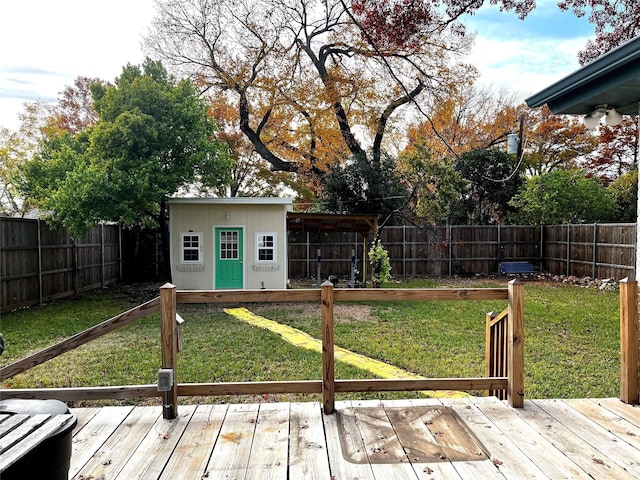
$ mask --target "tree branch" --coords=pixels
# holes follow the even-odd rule
[[[424,83],[420,82],[412,91],[390,103],[379,118],[373,145],[373,159],[375,162],[379,162],[381,158],[381,146],[386,127],[387,122],[389,118],[397,108],[408,103],[413,102],[416,97],[423,91],[425,87]]]
[[[244,89],[237,89],[240,96],[239,107],[240,127],[241,131],[245,134],[254,147],[258,154],[272,165],[274,170],[286,172],[291,172],[296,170],[292,164],[283,160],[270,151],[261,139],[258,133],[251,128],[249,118],[250,118],[249,103]]]

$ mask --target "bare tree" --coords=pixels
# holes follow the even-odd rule
[[[385,134],[402,109],[408,114],[407,107],[447,94],[474,74],[474,70],[461,62],[460,55],[467,51],[470,40],[451,18],[446,22],[432,23],[432,27],[414,33],[410,41],[380,46],[365,27],[366,16],[358,15],[342,0],[157,0],[158,14],[146,43],[147,47],[178,69],[197,78],[211,95],[231,95],[238,107],[237,116],[240,128],[258,154],[279,172],[320,173],[349,157],[364,158],[371,162],[380,162],[385,146]]]

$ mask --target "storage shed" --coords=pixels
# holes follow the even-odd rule
[[[223,289],[282,289],[287,287],[287,212],[292,210],[294,200],[287,198],[266,198],[238,197],[234,198],[174,198],[169,200],[170,258],[173,283],[180,289],[218,290]]]

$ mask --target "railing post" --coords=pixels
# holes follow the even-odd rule
[[[173,369],[173,383],[170,389],[164,393],[163,406],[163,418],[168,419],[176,418],[177,414],[177,349],[176,326],[176,286],[168,283],[160,287],[160,296],[162,327],[161,326],[162,354],[162,369]]]
[[[334,413],[335,409],[335,376],[334,337],[334,299],[333,284],[326,280],[321,287],[322,321],[322,357],[323,367],[322,390],[324,413],[329,414]]]
[[[621,375],[620,398],[623,402],[631,404],[637,404],[639,400],[638,367],[638,286],[637,281],[632,281],[626,278],[620,281],[620,337],[621,359]]]
[[[493,320],[497,315],[494,311],[486,313],[485,346],[485,376],[488,377],[495,376],[495,365],[494,361],[495,357],[495,346],[493,340],[493,332],[491,326]],[[486,390],[486,395],[492,395],[494,391],[490,390]]]
[[[508,308],[509,312],[508,333],[508,349],[507,372],[508,379],[507,398],[510,405],[515,408],[522,408],[524,405],[524,284],[521,280],[515,279],[508,283]]]

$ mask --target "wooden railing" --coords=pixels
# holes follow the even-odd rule
[[[499,314],[493,312],[489,312],[486,317],[486,326],[485,377],[502,377],[507,375],[508,355],[508,308]],[[487,390],[487,395],[491,396],[495,396],[502,400],[506,399],[506,390],[500,389]]]
[[[638,319],[638,283],[627,278],[620,281],[620,321],[621,375],[620,398],[624,403],[637,404],[639,400],[639,382],[638,380],[639,368],[638,364],[639,360]]]
[[[506,391],[506,398],[512,407],[522,407],[524,400],[523,370],[524,356],[524,285],[520,280],[514,280],[508,284],[508,288],[454,289],[335,289],[329,281],[319,289],[238,291],[178,291],[175,286],[168,284],[160,288],[160,297],[104,322],[27,358],[0,369],[0,380],[4,380],[145,316],[160,311],[162,320],[162,368],[173,370],[174,382],[168,392],[159,392],[156,385],[133,385],[127,386],[42,389],[5,389],[2,393],[3,398],[56,398],[65,401],[151,397],[164,397],[164,417],[173,419],[177,414],[177,401],[179,396],[188,396],[292,393],[322,394],[325,414],[333,412],[335,407],[335,393],[343,392],[406,391],[429,390],[485,390],[493,392]],[[506,369],[492,371],[486,377],[460,378],[346,380],[335,379],[334,348],[334,306],[337,301],[393,301],[507,300],[508,325],[502,335],[491,340],[488,345],[488,358],[497,358],[496,348],[506,356]],[[180,327],[177,305],[184,303],[248,303],[253,302],[320,302],[322,311],[322,380],[181,384],[177,382],[178,375],[177,364]]]
[[[455,390],[505,390],[508,402],[514,407],[522,407],[524,399],[523,371],[524,357],[524,284],[514,279],[507,288],[479,289],[334,289],[330,282],[325,282],[320,289],[261,291],[178,291],[170,284],[161,288],[161,304],[163,323],[163,368],[173,369],[176,378],[178,328],[176,321],[177,303],[239,303],[262,302],[320,302],[322,310],[322,331],[323,377],[321,381],[225,383],[185,384],[175,383],[166,397],[165,416],[172,419],[177,413],[177,397],[185,395],[206,395],[272,393],[322,393],[324,413],[333,413],[335,406],[335,393],[340,392],[403,391],[444,389]],[[336,380],[334,358],[334,303],[342,301],[379,301],[383,300],[410,301],[481,300],[494,300],[507,299],[509,319],[507,337],[507,375],[495,377],[457,378],[440,378],[413,380],[397,379],[355,380]]]

